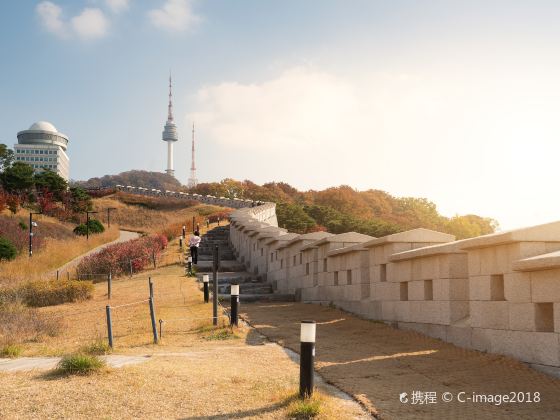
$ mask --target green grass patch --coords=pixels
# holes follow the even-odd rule
[[[89,355],[102,355],[111,354],[112,350],[108,343],[101,339],[99,339],[81,348],[81,353]]]
[[[313,394],[310,398],[306,398],[302,399],[297,396],[291,398],[292,402],[288,405],[287,410],[287,415],[289,418],[301,420],[308,419],[312,419],[316,417],[321,413],[322,409],[322,400],[320,396]]]
[[[205,340],[212,341],[218,341],[234,339],[238,339],[239,337],[231,328],[227,327],[223,328],[217,328],[212,331],[207,335],[203,337]]]
[[[0,348],[0,357],[16,358],[20,356],[23,350],[21,347],[15,344],[7,344]]]
[[[73,375],[88,375],[99,371],[105,367],[107,363],[95,355],[77,354],[63,356],[56,368],[55,372],[60,374]]]

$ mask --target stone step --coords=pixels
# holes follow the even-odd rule
[[[293,294],[275,294],[277,293],[269,294],[245,294],[241,293],[239,298],[241,303],[262,302],[292,302],[296,299]],[[229,302],[230,296],[229,294],[220,294],[219,298],[225,300],[223,301]]]
[[[232,271],[230,272],[224,271],[218,273],[218,285],[226,285],[232,283],[240,283],[238,284],[247,283],[261,283],[250,274],[246,272]],[[197,273],[197,277],[199,281],[202,281],[203,274]],[[204,273],[206,274],[210,274],[210,283],[212,283],[212,273]]]
[[[240,283],[240,294],[266,294],[273,293],[272,289],[270,285],[265,283]],[[219,284],[219,293],[230,294],[230,284],[223,285]]]
[[[243,264],[239,263],[235,260],[221,260],[220,262],[219,271],[236,272],[245,272],[246,270]],[[198,272],[212,272],[213,266],[213,261],[209,260],[210,261],[199,260],[198,264],[196,264],[196,268]]]

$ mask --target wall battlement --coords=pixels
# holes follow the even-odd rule
[[[468,348],[511,356],[555,375],[560,375],[560,222],[552,223],[458,241],[451,235],[426,229],[415,229],[379,238],[374,238],[353,232],[337,235],[322,232],[300,235],[279,228],[273,203],[266,203],[252,207],[240,208],[231,214],[230,240],[238,258],[251,272],[264,278],[280,293],[294,293],[298,299],[305,302],[334,305],[366,318],[383,321],[399,328],[409,329]]]

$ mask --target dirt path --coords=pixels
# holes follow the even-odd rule
[[[35,370],[50,370],[56,367],[56,366],[61,359],[60,357],[22,357],[24,358],[12,359],[0,359],[0,372],[21,372]],[[114,355],[102,356],[109,367],[118,368],[130,365],[144,362],[149,360],[147,356]]]
[[[81,260],[86,257],[99,251],[108,246],[116,243],[125,242],[132,239],[139,238],[139,233],[135,232],[120,230],[119,233],[119,238],[113,241],[106,243],[95,248],[77,257],[57,269],[52,272],[56,275],[56,270],[60,272],[67,271],[72,268],[78,265]]]
[[[245,318],[261,333],[273,340],[295,351],[299,351],[299,324],[302,319],[313,319],[317,321],[316,368],[323,378],[353,396],[367,407],[371,413],[385,419],[443,418],[450,419],[466,418],[489,419],[545,419],[560,418],[560,381],[533,370],[518,362],[505,357],[467,350],[412,332],[394,329],[381,323],[362,320],[335,309],[310,304],[286,303],[282,304],[245,304],[242,309]],[[474,394],[507,394],[513,392],[531,393],[531,399],[535,398],[534,392],[540,393],[540,402],[526,403],[504,403],[500,405],[468,401]],[[414,391],[422,392],[423,403],[412,404]],[[431,397],[427,392],[436,392],[436,403]],[[445,392],[445,398],[453,397],[451,402],[443,402]],[[458,397],[467,402],[457,402]]]

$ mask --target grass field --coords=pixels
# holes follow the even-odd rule
[[[221,318],[218,329],[211,324],[212,305],[203,303],[202,294],[194,278],[186,278],[180,265],[170,265],[132,277],[114,281],[112,300],[108,302],[105,283],[96,284],[93,299],[77,304],[66,304],[38,309],[43,314],[61,319],[64,327],[58,336],[27,343],[22,348],[24,356],[64,355],[93,347],[106,340],[105,304],[113,306],[114,354],[151,355],[149,362],[118,369],[106,370],[94,375],[54,377],[41,371],[13,373],[0,373],[0,418],[100,418],[286,418],[293,413],[298,382],[299,367],[279,346],[269,343],[252,329],[245,326],[233,331],[227,327],[227,318]],[[364,414],[358,406],[328,392],[319,390],[319,418],[359,418]],[[147,301],[127,306],[120,306],[148,299],[148,276],[153,279],[157,319],[164,320],[160,344],[153,344]],[[174,241],[167,252],[180,253]]]

